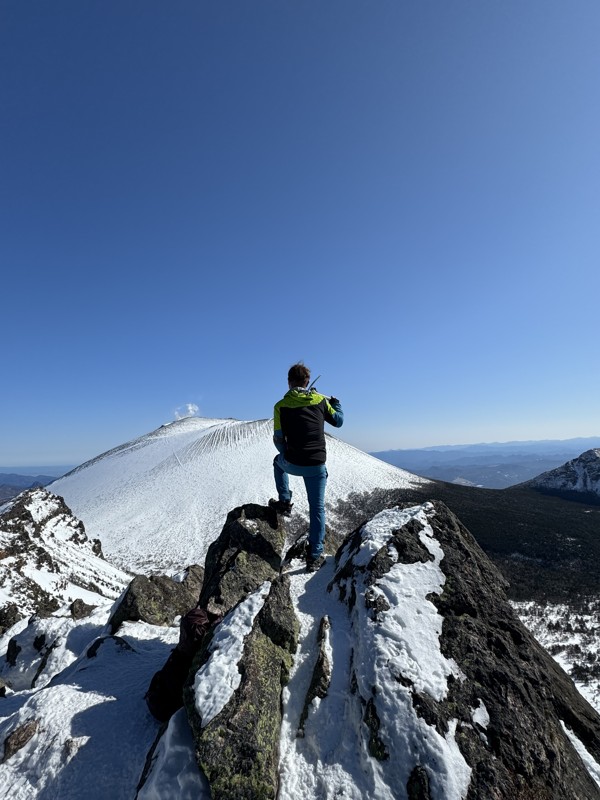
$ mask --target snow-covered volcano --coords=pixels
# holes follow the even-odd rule
[[[247,503],[265,504],[275,495],[272,462],[276,452],[272,440],[272,420],[244,421],[190,417],[162,426],[155,431],[112,450],[84,464],[48,487],[53,493],[62,496],[78,518],[82,520],[90,537],[100,539],[106,557],[124,568],[146,573],[168,569],[178,570],[191,563],[202,563],[209,545],[220,534],[228,510]],[[329,477],[326,500],[330,515],[337,502],[354,492],[369,492],[375,489],[405,488],[429,482],[379,460],[329,435],[327,439]],[[290,477],[295,512],[304,517],[309,514],[302,478]]]

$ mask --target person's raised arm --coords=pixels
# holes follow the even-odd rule
[[[326,419],[329,423],[338,428],[343,425],[344,417],[343,411],[339,399],[331,395],[327,402],[326,415]]]

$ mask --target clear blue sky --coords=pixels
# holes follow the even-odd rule
[[[285,389],[287,368],[299,358],[323,376],[318,388],[341,398],[347,418],[341,437],[366,450],[460,443],[598,435],[600,253],[600,4],[595,0],[422,0],[101,0],[4,0],[0,7],[0,222],[2,365],[0,384],[0,465],[77,463],[159,426],[190,402],[206,417],[266,418]]]

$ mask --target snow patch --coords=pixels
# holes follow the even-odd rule
[[[136,796],[137,800],[189,800],[211,800],[211,793],[209,783],[199,769],[194,756],[194,741],[185,710],[181,708],[170,720],[164,734],[160,739],[154,752],[148,777]]]
[[[209,649],[210,655],[208,661],[197,671],[194,682],[195,700],[196,709],[201,719],[203,728],[223,710],[240,684],[241,678],[238,665],[243,653],[244,641],[251,631],[256,617],[262,608],[270,590],[271,582],[265,581],[259,589],[234,608],[224,619],[217,628]]]
[[[600,788],[600,765],[588,751],[583,744],[569,728],[565,724],[561,719],[561,724],[564,731],[584,763],[587,770],[590,775]]]
[[[473,722],[482,728],[486,730],[489,725],[490,721],[490,717],[486,707],[483,701],[480,698],[478,707],[472,710],[472,718]]]

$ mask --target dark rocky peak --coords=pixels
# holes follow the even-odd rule
[[[458,519],[441,502],[411,509],[384,512],[355,533],[337,555],[338,568],[331,585],[349,609],[356,641],[361,644],[353,653],[352,680],[364,708],[364,721],[370,729],[368,749],[384,761],[406,761],[402,779],[409,797],[440,798],[440,775],[431,771],[435,752],[453,743],[460,755],[455,764],[463,766],[468,798],[571,798],[575,800],[600,797],[600,790],[587,773],[564,730],[565,724],[600,762],[600,718],[575,689],[571,681],[520,623],[505,596],[505,581]],[[422,733],[410,759],[390,749],[388,724],[412,716]],[[376,668],[364,670],[364,658],[369,655]],[[426,638],[438,630],[440,644]],[[408,786],[421,786],[416,795]],[[413,596],[416,585],[422,597]]]
[[[541,491],[559,495],[571,499],[578,499],[595,502],[600,502],[600,449],[590,449],[574,459],[555,469],[545,472],[522,485]]]
[[[286,538],[285,530],[279,524],[276,512],[272,509],[257,505],[250,504],[235,509],[229,513],[220,536],[210,545],[205,562],[205,577],[199,605],[217,613],[225,614],[251,592],[256,591],[263,582],[272,580],[279,574]]]

